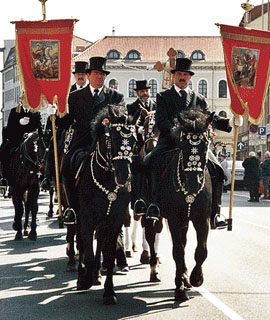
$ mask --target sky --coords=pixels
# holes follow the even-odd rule
[[[46,15],[47,19],[66,19],[75,18],[79,20],[74,27],[74,34],[80,37],[93,42],[101,38],[112,34],[112,28],[115,27],[115,34],[121,36],[149,36],[153,35],[172,36],[219,36],[219,30],[215,23],[227,24],[237,26],[241,20],[244,12],[240,5],[246,0],[171,0],[167,1],[147,0],[138,0],[134,1],[124,0],[100,0],[96,1],[86,0],[47,0],[46,5]],[[15,39],[15,26],[9,21],[28,20],[42,20],[42,6],[40,0],[8,0],[1,3],[0,18],[0,47],[4,47],[4,39]],[[263,0],[249,0],[254,5],[261,5]],[[267,0],[263,1],[267,4]]]

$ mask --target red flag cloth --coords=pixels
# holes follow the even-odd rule
[[[71,84],[71,75],[72,41],[74,20],[69,19],[67,20],[32,21],[19,21],[15,22],[16,34],[16,55],[21,93],[21,98],[24,106],[36,111],[43,106],[44,101],[51,104],[57,104],[58,108],[58,114],[62,116],[68,111],[67,104],[68,96]]]
[[[247,115],[250,122],[255,124],[259,124],[263,117],[263,107],[267,92],[269,82],[270,40],[270,32],[226,25],[219,25],[224,49],[224,56],[226,71],[231,98],[231,108],[233,113],[239,115]]]

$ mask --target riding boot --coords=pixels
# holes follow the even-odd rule
[[[72,178],[66,179],[65,177],[64,182],[64,192],[66,196],[66,200],[68,205],[68,207],[64,212],[63,216],[63,220],[64,224],[76,224],[77,221],[76,216],[75,210],[77,203],[76,198],[75,183],[73,179]]]
[[[145,215],[147,210],[147,206],[144,200],[143,199],[143,189],[145,185],[146,181],[146,178],[144,172],[138,170],[134,176],[134,195],[136,200],[134,204],[134,214],[138,216],[140,216]]]
[[[158,205],[156,204],[158,203],[157,194],[158,189],[159,177],[156,171],[152,169],[150,176],[149,182],[151,201],[151,203],[148,208],[146,214],[146,219],[159,220],[160,216],[160,210]]]
[[[43,181],[41,183],[41,189],[49,191],[51,189],[52,183],[53,178],[52,178],[54,170],[53,166],[54,158],[53,150],[50,148],[47,155],[45,162],[44,177]]]
[[[210,223],[211,229],[221,228],[225,228],[227,226],[227,222],[223,220],[220,219],[221,202],[222,194],[223,182],[221,181],[216,181],[216,179],[212,179],[212,210],[210,219]]]
[[[143,195],[145,195],[144,191],[145,183],[146,185],[145,167],[142,159],[137,151],[133,158],[132,169],[131,169],[133,173],[132,190],[132,195],[134,206],[133,205],[134,214],[138,216],[141,216],[146,214],[147,206],[143,198]]]

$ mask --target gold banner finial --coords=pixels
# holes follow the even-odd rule
[[[249,0],[246,0],[246,3],[242,3],[241,6],[245,11],[244,20],[244,27],[247,27],[248,23],[248,15],[249,11],[251,11],[254,7],[255,6],[251,4],[250,5]]]
[[[45,2],[48,0],[39,0],[42,4],[42,11],[43,17],[43,21],[46,21],[46,11]]]

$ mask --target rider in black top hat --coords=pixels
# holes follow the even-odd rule
[[[173,81],[174,85],[169,89],[157,94],[156,125],[160,131],[160,135],[158,143],[151,153],[146,161],[147,169],[146,171],[150,173],[152,201],[146,212],[146,218],[158,219],[160,215],[160,211],[158,205],[158,200],[156,196],[156,191],[158,187],[158,178],[155,168],[154,161],[160,161],[163,152],[175,148],[175,143],[171,138],[170,132],[174,125],[174,119],[177,118],[177,114],[183,110],[198,107],[205,111],[209,109],[205,97],[190,89],[188,86],[191,76],[195,74],[191,70],[192,60],[185,58],[177,58],[175,68],[171,72],[173,75]],[[215,221],[215,216],[220,214],[220,210],[222,191],[222,185],[224,177],[223,170],[213,153],[209,151],[208,156],[209,162],[208,166],[212,179],[213,191],[211,225],[212,228],[216,228]],[[231,120],[215,116],[212,126],[216,129],[228,132],[230,132],[232,126],[241,126],[243,121],[242,117],[233,117]],[[224,221],[221,222],[226,225]]]
[[[140,215],[145,211],[144,203],[142,203],[138,200],[141,198],[141,194],[143,191],[143,171],[144,169],[143,162],[140,156],[139,152],[142,147],[144,143],[143,138],[143,129],[144,117],[142,113],[137,122],[136,127],[137,137],[136,152],[134,155],[132,166],[133,179],[132,183],[131,204],[132,209],[134,209],[135,214]],[[139,111],[143,108],[149,111],[154,111],[156,108],[156,102],[150,98],[150,92],[151,86],[149,85],[147,80],[137,80],[136,83],[136,87],[134,90],[136,91],[137,99],[131,104],[127,105],[128,114],[133,116]],[[141,208],[141,203],[143,206]]]
[[[85,88],[71,92],[68,100],[69,108],[69,113],[61,118],[57,117],[55,122],[58,127],[66,129],[72,124],[75,131],[75,133],[64,160],[62,172],[63,180],[69,203],[69,207],[64,214],[64,223],[69,224],[73,224],[75,221],[75,215],[74,208],[77,209],[77,202],[75,184],[75,180],[70,169],[70,161],[75,151],[81,148],[88,149],[92,142],[92,137],[90,131],[90,124],[100,110],[110,104],[124,105],[124,96],[113,89],[104,86],[106,76],[110,73],[106,68],[106,58],[100,57],[92,57],[90,60],[90,66],[86,71],[89,83]],[[51,105],[48,109],[48,114],[55,114],[56,110]]]
[[[41,188],[44,190],[50,190],[52,181],[55,174],[54,158],[53,141],[52,139],[47,154],[46,152],[45,167],[44,174],[44,178],[41,184]],[[71,73],[73,73],[75,79],[75,83],[71,86],[70,93],[76,90],[80,90],[87,86],[88,84],[87,76],[86,72],[88,68],[88,62],[82,61],[75,61],[75,70]],[[56,135],[58,151],[63,144],[63,129],[57,127]],[[46,129],[51,130],[51,122],[49,118],[46,125]]]

